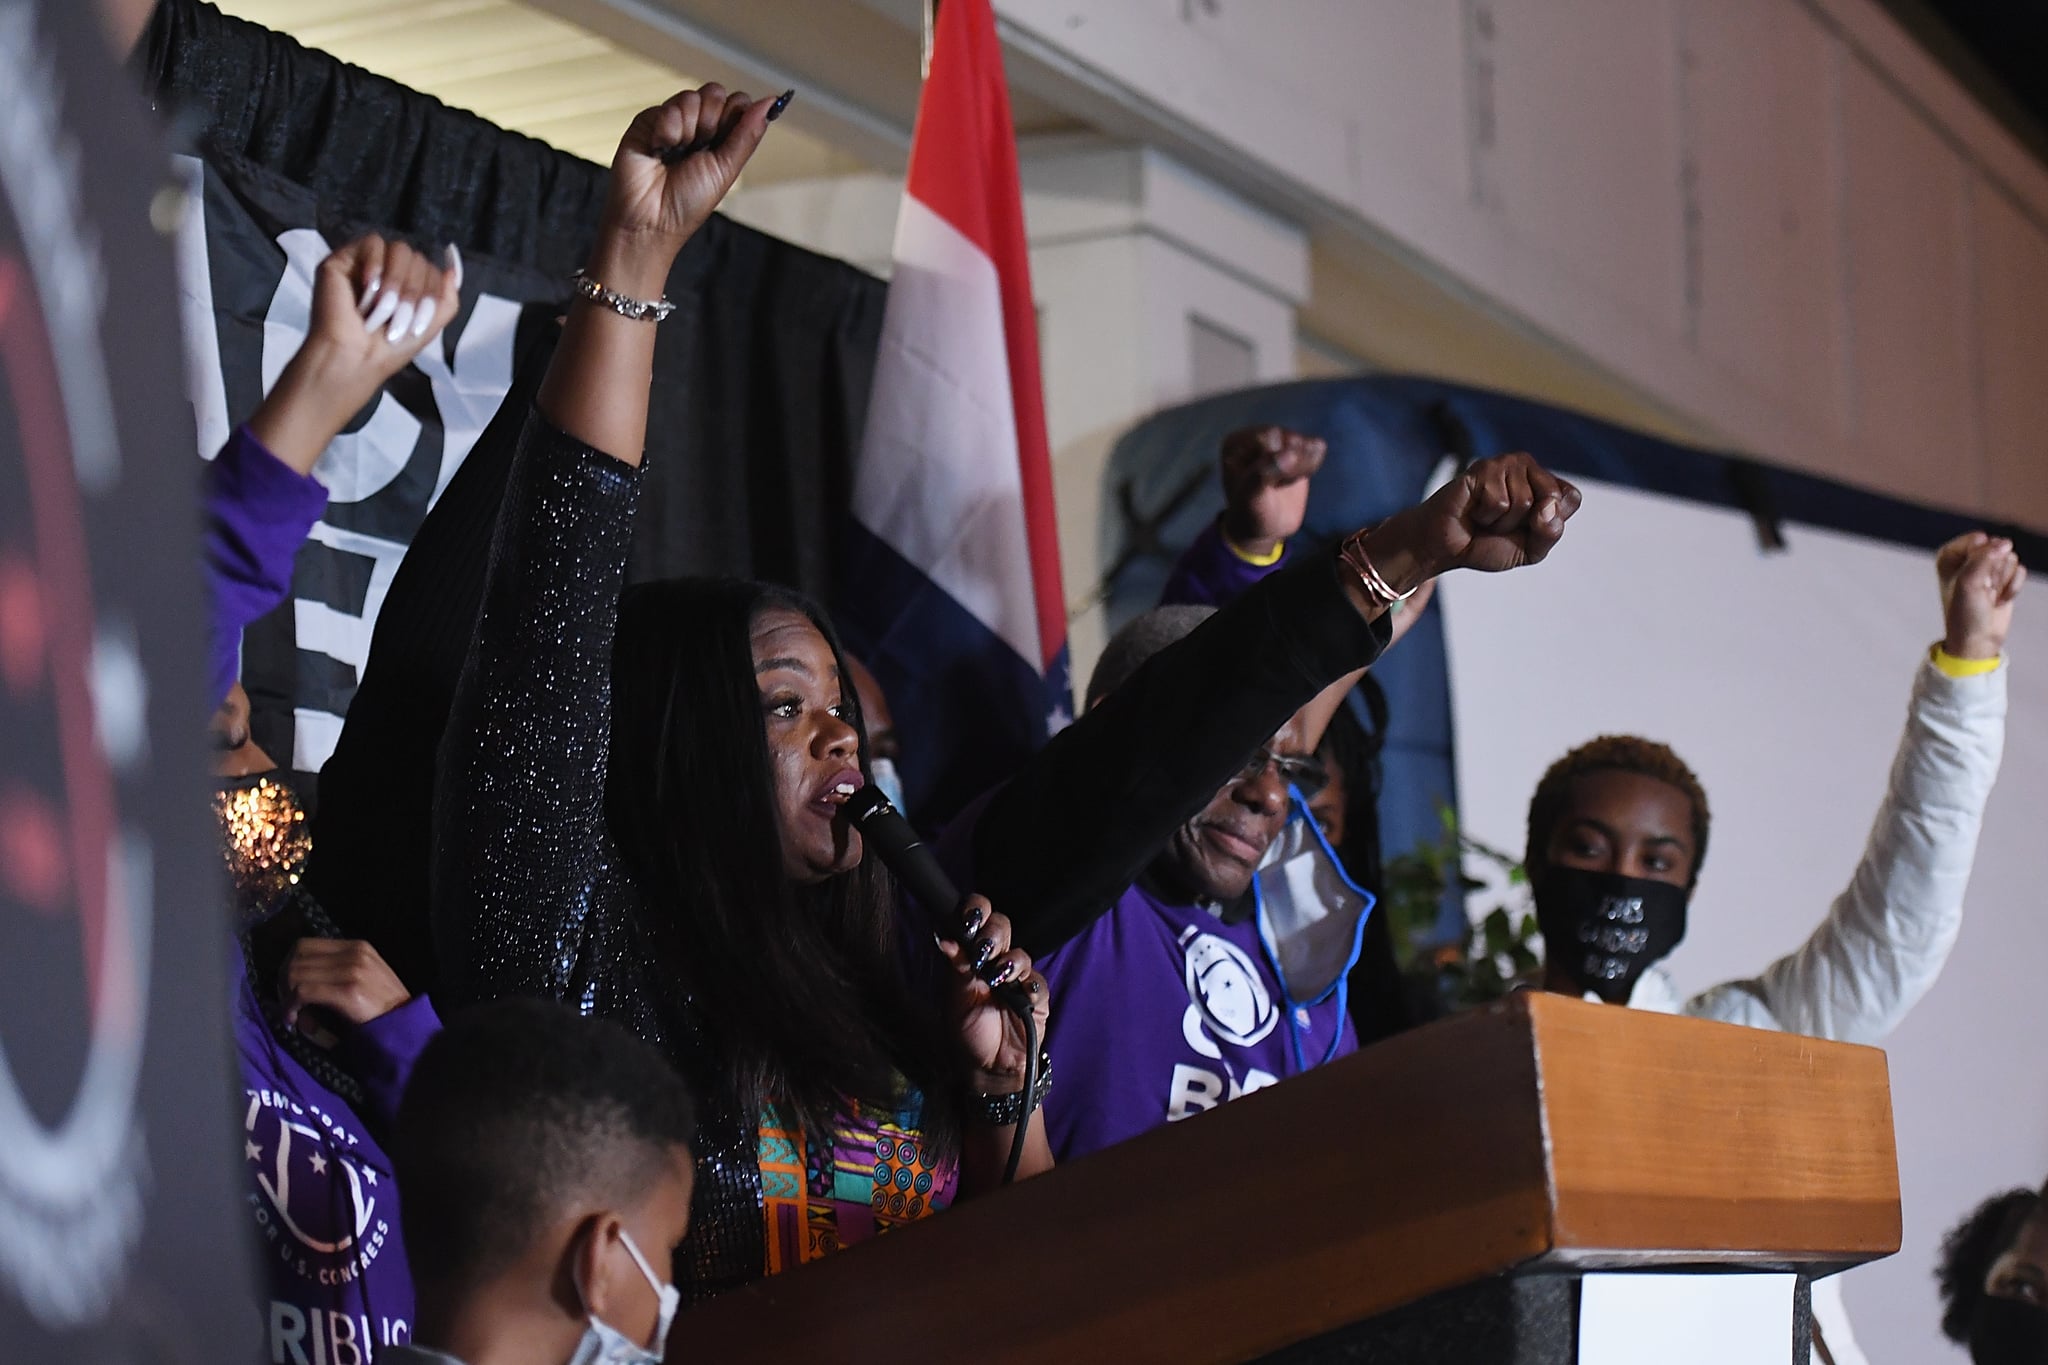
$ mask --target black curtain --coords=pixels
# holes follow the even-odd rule
[[[715,215],[679,257],[666,289],[678,310],[660,327],[642,499],[629,572],[634,580],[694,573],[752,574],[829,599],[883,309],[884,283],[862,272]],[[305,193],[310,221],[336,243],[342,232],[374,227],[431,246],[453,241],[486,277],[558,281],[561,299],[595,232],[606,171],[195,0],[163,0],[137,55],[148,89],[218,178],[239,189],[274,176]],[[361,678],[297,642],[292,602],[247,634],[243,665],[258,741],[289,765],[294,707],[346,708],[348,722],[320,781],[314,886],[349,931],[367,933],[415,987],[430,981],[423,925],[432,757],[481,596],[481,575],[515,417],[553,346],[552,300],[543,298],[520,325],[512,397],[416,530],[381,608]],[[310,558],[336,558],[317,545],[301,560],[295,600],[329,601],[342,592]],[[214,249],[223,195],[209,182],[208,249],[218,305],[236,253]],[[228,373],[231,421],[247,417],[261,385]],[[431,429],[432,397],[416,382],[406,404]],[[223,331],[223,369],[247,371],[258,360],[234,356]],[[532,290],[506,285],[505,297],[532,303]]]

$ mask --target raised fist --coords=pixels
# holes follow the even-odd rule
[[[1379,572],[1396,591],[1405,591],[1456,567],[1494,573],[1541,561],[1562,536],[1566,522],[1578,509],[1583,498],[1576,486],[1546,471],[1527,454],[1514,453],[1477,462],[1418,505],[1387,519],[1368,534],[1365,548]]]
[[[324,259],[316,272],[308,346],[324,347],[357,369],[365,400],[416,357],[452,320],[460,304],[461,261],[452,245],[435,261],[406,243],[368,235],[347,243]]]
[[[2011,623],[2014,603],[2027,575],[2011,541],[1979,531],[1967,533],[1946,543],[1937,554],[1936,567],[1945,618],[1944,651],[1955,659],[1992,659],[2001,656]]]
[[[756,100],[742,92],[731,92],[715,82],[696,90],[680,92],[663,104],[640,112],[623,135],[612,165],[604,228],[630,238],[640,238],[671,257],[705,221],[732,187],[788,97],[774,101]]]
[[[1253,555],[1269,555],[1281,541],[1298,534],[1305,520],[1310,478],[1321,468],[1328,451],[1324,440],[1272,424],[1236,430],[1226,435],[1221,445],[1220,466],[1226,501],[1222,530],[1233,544]]]
[[[247,425],[250,431],[273,455],[301,474],[310,474],[325,447],[386,383],[438,337],[458,311],[461,273],[460,257],[451,245],[438,261],[403,243],[372,234],[353,240],[328,255],[315,270],[309,334]]]

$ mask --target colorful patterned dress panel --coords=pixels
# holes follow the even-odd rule
[[[922,1144],[918,1127],[921,1106],[914,1103],[901,1112],[879,1120],[866,1113],[840,1116],[833,1126],[829,1147],[817,1151],[800,1125],[769,1107],[758,1117],[759,1149],[769,1275],[806,1263],[947,1207],[956,1193],[957,1166],[935,1161]]]

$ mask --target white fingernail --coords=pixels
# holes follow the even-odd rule
[[[381,288],[381,276],[373,275],[366,283],[358,304],[359,314],[367,315],[378,295]]]
[[[367,332],[376,332],[388,322],[401,301],[396,291],[388,291],[383,294],[367,318],[365,324]]]
[[[386,334],[387,341],[394,344],[400,342],[405,336],[416,312],[416,305],[409,300],[400,304],[393,316]]]
[[[463,281],[463,267],[461,255],[456,245],[451,242],[447,247],[445,254],[448,265],[453,274],[456,287],[459,290]]]
[[[412,336],[416,338],[424,336],[431,325],[437,310],[437,302],[430,298],[421,301],[412,322],[411,329]]]

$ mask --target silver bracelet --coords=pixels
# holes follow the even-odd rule
[[[675,304],[665,296],[655,301],[638,300],[621,294],[603,285],[579,269],[572,276],[575,292],[582,298],[602,305],[630,320],[660,322],[668,318],[675,309]]]
[[[1008,1127],[1016,1124],[1027,1111],[1024,1092],[1020,1090],[1008,1094],[996,1095],[977,1093],[969,1096],[968,1109],[970,1117],[993,1127]],[[1038,1080],[1030,1098],[1029,1110],[1036,1110],[1043,1102],[1052,1085],[1052,1063],[1048,1052],[1041,1050]]]

